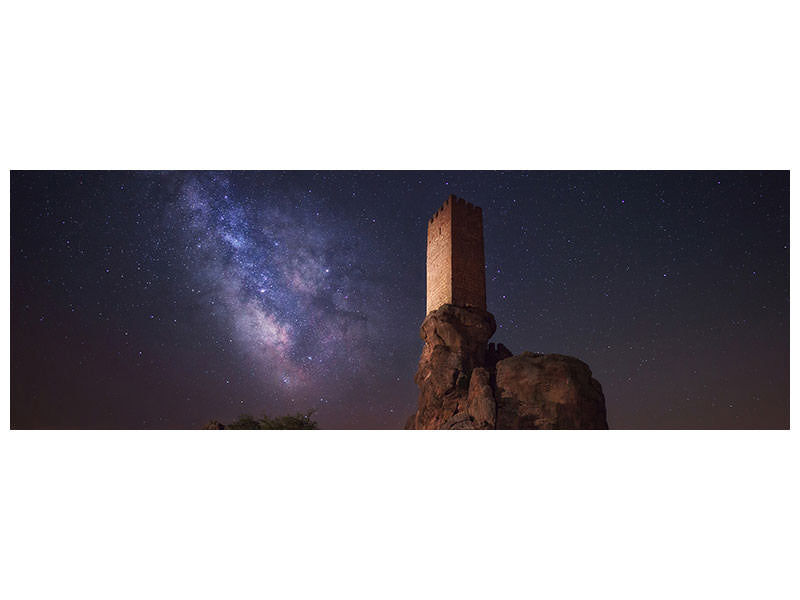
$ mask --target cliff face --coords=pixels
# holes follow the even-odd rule
[[[406,429],[607,429],[605,403],[600,384],[593,379],[587,364],[568,356],[525,353],[515,358],[503,345],[487,344],[496,329],[494,315],[479,309],[444,305],[428,315],[421,326],[420,335],[425,343],[415,380],[420,389],[419,408],[407,421]]]

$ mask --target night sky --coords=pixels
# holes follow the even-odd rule
[[[785,428],[789,426],[789,172],[300,172],[68,172],[11,172],[11,425],[15,428],[199,428],[212,419],[228,423],[242,414],[278,416],[313,409],[321,428],[401,428],[416,406],[418,393],[413,379],[422,346],[418,329],[425,315],[425,249],[427,220],[451,193],[483,207],[488,307],[499,323],[493,340],[519,351],[571,354],[587,362],[604,389],[610,428]]]

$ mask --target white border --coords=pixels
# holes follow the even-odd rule
[[[3,9],[3,165],[4,394],[8,408],[8,169],[449,168],[474,169],[791,169],[797,161],[796,15],[790,2],[566,2],[543,6],[531,3],[419,2],[260,3],[146,2],[114,8],[105,2],[16,3]],[[6,409],[1,434],[4,595],[11,598],[350,597],[797,598],[797,435],[789,432],[499,432],[489,435],[406,432],[229,433],[183,432],[9,432]]]

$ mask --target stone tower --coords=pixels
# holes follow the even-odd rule
[[[433,216],[428,223],[427,244],[427,314],[445,304],[451,304],[463,307],[473,307],[486,310],[485,274],[485,266],[482,221],[482,209],[450,194],[446,202]]]

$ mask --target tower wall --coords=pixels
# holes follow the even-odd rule
[[[482,209],[465,202],[458,198],[453,206],[452,247],[452,298],[451,303],[460,306],[476,307],[486,311],[485,265],[482,222]]]
[[[485,265],[482,224],[482,210],[452,195],[429,221],[427,247],[427,313],[444,304],[475,307],[486,310],[485,275]]]
[[[427,238],[427,275],[426,314],[444,304],[450,303],[452,296],[452,219],[450,199],[429,219]]]

